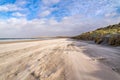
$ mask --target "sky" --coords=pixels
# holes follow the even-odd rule
[[[120,0],[0,0],[0,38],[17,37],[30,37],[49,36],[72,36],[80,34],[84,32],[89,31],[96,29],[100,27],[104,27],[108,25],[115,24],[120,22]]]

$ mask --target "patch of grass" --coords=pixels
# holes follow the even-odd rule
[[[110,25],[106,27],[97,29],[93,31],[89,32],[83,33],[80,35],[73,37],[73,39],[84,40],[91,40],[96,42],[94,43],[100,44],[101,44],[101,43],[106,41],[107,44],[115,46],[120,46],[120,23],[118,24]]]

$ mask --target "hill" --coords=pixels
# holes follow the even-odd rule
[[[80,35],[73,37],[74,39],[83,40],[89,40],[93,41],[98,44],[107,44],[115,46],[120,46],[120,23],[118,24],[110,25],[106,27],[100,28],[93,31],[83,33]]]

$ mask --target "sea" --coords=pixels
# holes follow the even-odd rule
[[[8,42],[15,41],[19,41],[32,40],[48,40],[52,38],[0,38],[0,42]]]

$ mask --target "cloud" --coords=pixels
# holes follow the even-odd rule
[[[97,28],[106,26],[111,24],[118,23],[120,21],[120,17],[116,18],[105,18],[104,20],[102,19],[95,19],[95,20],[91,18],[88,18],[83,20],[84,16],[80,15],[75,15],[77,16],[65,17],[63,18],[61,22],[58,22],[54,19],[38,19],[28,20],[24,18],[19,19],[15,18],[13,18],[6,20],[0,20],[0,26],[1,24],[0,31],[1,29],[0,33],[0,37],[32,37],[45,36],[49,36],[66,35],[77,35],[83,32],[95,29]]]
[[[23,14],[19,12],[15,12],[11,15],[15,17],[25,17],[26,15],[27,14]]]
[[[119,14],[115,13],[114,11],[113,13],[109,13],[105,14],[105,17],[113,17]]]
[[[83,0],[59,0],[42,0],[42,2],[38,0],[35,1],[31,0],[17,0],[15,4],[9,4],[1,5],[0,7],[0,11],[2,12],[6,12],[8,17],[7,19],[0,19],[0,37],[26,37],[43,36],[47,36],[66,35],[77,35],[83,32],[90,31],[88,30],[93,30],[97,28],[106,26],[111,24],[118,23],[119,23],[120,19],[120,10],[119,12],[120,6],[120,1],[118,0],[87,0],[89,1]],[[0,14],[0,16],[6,16],[6,14]],[[10,11],[11,11],[11,13],[7,12]]]
[[[17,0],[15,4],[21,6],[23,6],[28,3],[27,0]]]
[[[49,15],[51,12],[52,11],[47,10],[45,12],[44,10],[41,14],[40,12],[40,17],[44,17]]]
[[[44,4],[48,5],[51,4],[55,4],[61,1],[59,0],[42,0]]]
[[[7,4],[5,5],[1,5],[0,7],[0,11],[6,11],[4,12],[12,11],[16,11],[21,10],[23,9],[13,4]]]

